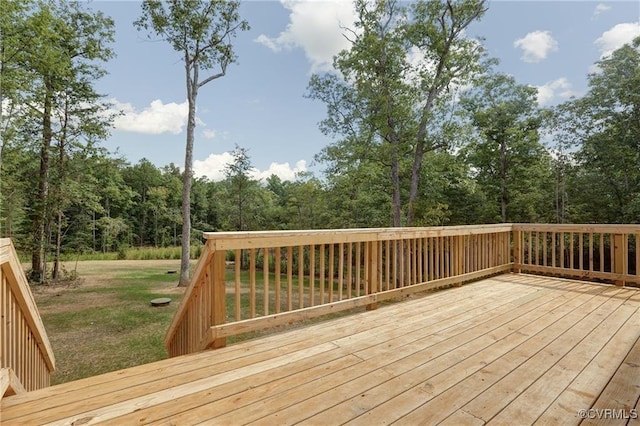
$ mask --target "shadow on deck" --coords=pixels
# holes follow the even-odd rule
[[[622,424],[637,422],[635,410],[640,410],[640,290],[520,274],[505,274],[457,288],[451,288],[365,312],[237,344],[213,351],[203,351],[1,399],[1,424],[89,424],[103,422],[120,425],[154,423],[177,424],[209,423],[218,424],[291,424],[300,422],[310,424],[469,424],[578,424],[583,417],[615,419]]]

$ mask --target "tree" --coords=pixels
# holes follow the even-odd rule
[[[192,163],[194,135],[196,124],[196,105],[199,89],[208,83],[226,75],[228,66],[236,61],[236,56],[233,51],[232,40],[238,30],[248,30],[250,25],[244,20],[240,20],[238,1],[215,0],[192,0],[188,1],[174,0],[164,3],[159,0],[145,0],[142,5],[142,16],[133,24],[140,30],[150,31],[162,39],[170,43],[174,50],[180,53],[184,62],[188,105],[188,116],[182,198],[182,214],[183,218],[181,267],[179,285],[186,286],[189,280],[190,237],[191,229],[190,195],[192,182]],[[200,71],[210,70],[219,67],[218,72],[201,79]]]
[[[503,222],[518,220],[527,221],[536,219],[525,212],[527,205],[535,205],[534,197],[549,171],[549,157],[544,148],[539,142],[540,114],[537,107],[537,90],[532,87],[518,84],[513,77],[502,74],[488,74],[479,79],[479,85],[465,94],[461,101],[479,135],[479,139],[465,148],[467,157],[476,172],[476,180],[486,191],[489,199],[497,201],[497,216]],[[517,198],[521,201],[518,206],[521,214],[517,216],[508,212],[508,207],[512,206]],[[493,217],[487,217],[487,221],[493,221]]]
[[[313,75],[309,85],[309,97],[320,100],[327,105],[327,118],[320,125],[324,132],[341,138],[338,142],[323,152],[323,160],[338,164],[346,162],[378,162],[387,169],[391,186],[392,225],[413,225],[425,153],[448,147],[449,141],[437,137],[438,129],[446,115],[441,113],[458,86],[465,83],[482,68],[481,59],[484,51],[479,43],[464,36],[464,30],[485,13],[485,2],[480,0],[446,1],[439,0],[419,1],[405,7],[395,0],[378,0],[374,2],[356,0],[357,19],[355,29],[347,30],[347,37],[352,41],[350,49],[342,51],[334,60],[334,67],[340,74]]]
[[[589,75],[589,91],[584,97],[570,101],[556,108],[556,117],[561,124],[555,129],[555,138],[559,146],[574,152],[571,161],[573,166],[567,187],[570,218],[584,222],[625,223],[636,223],[640,214],[640,96],[640,36],[632,42],[621,47],[597,63],[597,71]]]
[[[21,101],[26,105],[32,131],[35,127],[40,135],[39,152],[39,166],[36,195],[32,200],[30,214],[32,225],[32,267],[30,275],[33,281],[40,282],[46,278],[46,243],[54,213],[51,207],[51,154],[53,140],[63,141],[71,132],[69,126],[77,124],[86,137],[89,130],[94,136],[104,135],[110,120],[99,119],[105,107],[88,105],[97,105],[100,98],[93,89],[93,82],[105,73],[99,63],[110,59],[114,53],[106,46],[113,40],[113,21],[99,12],[88,12],[77,2],[56,2],[40,3],[37,9],[24,20],[18,31],[19,44],[25,46],[15,59],[26,72],[31,84],[16,89],[22,92]],[[91,130],[83,122],[91,117]]]
[[[228,208],[226,216],[229,220],[227,228],[231,230],[240,231],[256,230],[257,226],[256,213],[260,204],[259,195],[259,182],[248,175],[253,168],[251,162],[247,149],[236,146],[232,153],[233,161],[225,166],[225,184],[227,192],[227,199],[231,201],[227,206]]]

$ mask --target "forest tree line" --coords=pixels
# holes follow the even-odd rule
[[[488,57],[480,41],[464,38],[464,29],[486,11],[485,1],[418,1],[408,6],[392,1],[367,2],[356,0],[357,28],[347,34],[353,45],[334,59],[335,72],[312,75],[305,96],[328,107],[320,127],[331,141],[316,157],[321,174],[302,173],[290,182],[274,176],[262,181],[251,178],[251,152],[238,146],[221,182],[193,176],[191,183],[191,242],[199,243],[203,231],[450,225],[506,222],[637,223],[640,216],[640,38],[596,62],[586,94],[551,108],[539,107],[537,89],[496,71],[496,60]],[[54,261],[51,274],[55,277],[57,261],[64,252],[116,251],[128,247],[180,245],[182,225],[181,196],[184,170],[174,164],[159,167],[144,159],[134,164],[102,148],[101,141],[108,137],[112,122],[106,100],[91,84],[105,73],[104,66],[111,57],[114,23],[110,18],[74,2],[45,2],[2,2],[0,21],[0,103],[2,107],[0,126],[0,237],[11,237],[20,251],[37,253],[38,262]]]

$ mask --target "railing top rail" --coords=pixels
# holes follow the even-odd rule
[[[640,224],[539,224],[517,223],[512,225],[515,231],[547,231],[585,233],[640,233]]]
[[[513,229],[511,224],[492,224],[490,225],[479,225],[420,227],[377,228],[335,229],[311,230],[252,231],[242,232],[204,232],[203,237],[213,243],[216,250],[225,250],[245,248],[257,248],[299,245],[341,243],[371,241],[378,241],[413,238],[479,234],[501,232],[509,232]]]
[[[34,299],[11,240],[3,237],[0,241],[0,266],[4,274],[7,274],[17,286],[14,290],[14,296],[21,307],[26,320],[35,338],[41,353],[50,371],[55,371],[55,359],[52,348]]]

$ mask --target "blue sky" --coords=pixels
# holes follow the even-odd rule
[[[218,180],[235,145],[247,148],[258,179],[274,173],[285,179],[292,179],[297,171],[321,172],[323,165],[313,165],[313,157],[332,140],[320,133],[317,123],[325,117],[324,105],[303,97],[311,74],[329,69],[332,55],[348,46],[339,25],[350,26],[353,21],[353,12],[349,1],[244,1],[240,11],[252,29],[238,34],[234,45],[240,60],[228,69],[227,75],[201,88],[198,100],[198,121],[194,151],[194,172]],[[539,1],[535,2],[492,0],[484,18],[467,29],[467,37],[483,37],[490,56],[500,59],[499,71],[512,75],[521,83],[538,87],[540,105],[552,105],[587,91],[587,74],[592,71],[594,62],[640,34],[640,2]],[[96,83],[97,87],[124,115],[117,119],[111,136],[103,145],[111,151],[116,151],[133,164],[145,157],[159,167],[172,163],[183,166],[186,134],[186,104],[184,68],[180,56],[166,42],[150,41],[131,24],[140,16],[140,3],[136,1],[102,1],[91,3],[116,21],[116,41],[113,47],[118,56],[105,65],[109,75]]]

